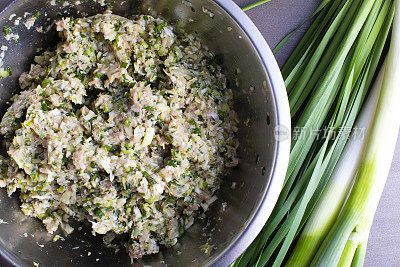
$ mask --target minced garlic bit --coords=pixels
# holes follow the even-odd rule
[[[237,164],[236,151],[239,143],[235,137],[237,115],[232,109],[233,95],[227,84],[217,57],[204,48],[194,34],[176,35],[172,27],[162,20],[144,15],[131,20],[111,14],[107,14],[81,19],[65,18],[55,23],[63,41],[53,50],[48,50],[37,56],[29,72],[21,75],[19,81],[23,90],[12,98],[11,105],[2,119],[0,129],[5,141],[3,149],[9,153],[7,157],[0,156],[0,186],[7,187],[9,195],[20,189],[21,209],[26,215],[39,218],[51,234],[61,227],[68,234],[74,230],[69,224],[70,219],[90,221],[94,234],[105,234],[104,241],[110,244],[119,234],[128,234],[130,238],[125,245],[130,257],[137,258],[159,251],[159,245],[172,246],[196,218],[201,218],[216,199],[215,192],[219,188],[220,176]],[[54,242],[60,238],[56,234]]]
[[[14,21],[14,25],[17,26],[19,25],[22,18],[20,17],[16,18]]]
[[[33,16],[26,20],[25,24],[24,22],[25,27],[29,30],[35,23],[35,22],[40,15],[40,13],[37,13],[37,14]]]
[[[55,242],[59,240],[64,240],[64,238],[59,235],[55,235],[53,238],[53,242]]]

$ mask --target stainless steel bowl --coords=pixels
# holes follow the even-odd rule
[[[240,163],[230,175],[224,178],[219,194],[219,199],[212,207],[207,219],[196,222],[183,237],[177,246],[170,248],[162,248],[158,255],[150,256],[133,263],[134,266],[151,265],[189,266],[206,265],[226,266],[239,256],[258,234],[271,212],[282,186],[288,162],[290,145],[290,120],[289,109],[285,87],[277,64],[267,44],[253,23],[231,0],[194,0],[190,1],[174,0],[133,0],[121,1],[117,0],[113,8],[114,13],[127,17],[139,13],[146,13],[160,16],[179,28],[196,31],[204,42],[220,56],[231,85],[234,91],[235,107],[240,119],[239,133],[240,145],[239,153]],[[17,195],[9,198],[4,190],[0,189],[0,218],[9,224],[0,224],[0,265],[32,266],[33,262],[40,263],[40,266],[99,266],[132,266],[124,251],[117,253],[103,245],[101,236],[92,236],[86,225],[63,240],[54,241],[38,220],[24,216],[20,210]],[[2,115],[7,107],[6,102],[11,96],[19,91],[18,76],[29,68],[38,47],[46,48],[57,43],[57,35],[54,30],[47,34],[38,33],[34,28],[49,25],[47,18],[55,19],[59,16],[82,16],[91,15],[104,11],[105,7],[82,0],[82,5],[74,6],[76,0],[57,3],[54,7],[49,0],[15,0],[10,4],[3,0],[0,4],[4,10],[0,15],[0,28],[9,27],[20,36],[18,42],[4,40],[4,35],[0,34],[0,46],[4,45],[8,47],[3,65],[12,67],[13,75],[0,81],[0,110]],[[26,11],[31,14],[42,13],[34,27],[29,30],[22,23],[16,27],[9,19],[10,15],[23,16]],[[224,211],[223,203],[227,204]]]

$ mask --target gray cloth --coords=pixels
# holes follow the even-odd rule
[[[400,196],[400,142],[399,142],[385,189],[376,214],[370,236],[366,255],[365,266],[399,266],[400,262]],[[281,39],[304,22],[313,12],[321,1],[318,0],[274,0],[261,6],[246,12],[259,29],[269,44],[273,49],[278,44]],[[277,61],[281,67],[310,24],[308,23],[295,34],[281,50],[277,55]],[[241,8],[253,3],[258,0],[234,0]]]

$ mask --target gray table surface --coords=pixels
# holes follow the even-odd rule
[[[389,177],[375,217],[373,226],[370,234],[365,263],[365,266],[400,266],[400,197],[400,142],[398,142]],[[263,5],[246,12],[259,29],[272,49],[281,39],[304,22],[313,12],[321,1],[319,0],[274,0]],[[309,25],[305,25],[298,33],[292,37],[276,56],[279,64],[281,67],[302,36]],[[240,7],[244,7],[256,1],[257,0],[234,0]]]

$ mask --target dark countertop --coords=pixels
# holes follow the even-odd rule
[[[400,199],[399,195],[400,189],[400,142],[398,142],[389,177],[375,217],[373,226],[370,234],[365,263],[365,266],[399,266],[400,262],[400,228],[399,224],[400,220]],[[281,39],[304,22],[313,12],[321,1],[319,0],[274,0],[261,6],[255,8],[246,12],[259,29],[270,46],[274,48]],[[301,30],[292,37],[276,56],[281,67],[304,33],[310,24],[306,24]],[[258,0],[234,0],[241,8],[253,3]]]

